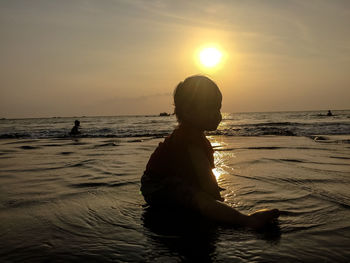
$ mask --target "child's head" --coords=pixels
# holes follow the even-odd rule
[[[180,124],[184,124],[190,125],[197,129],[204,131],[205,130],[215,130],[221,121],[221,115],[220,111],[221,107],[222,97],[221,93],[217,85],[207,77],[199,75],[195,75],[187,78],[178,84],[174,91],[174,95],[175,113]]]

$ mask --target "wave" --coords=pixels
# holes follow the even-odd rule
[[[336,118],[327,119],[310,117],[310,113],[301,112],[299,113],[277,113],[233,114],[224,119],[216,131],[210,132],[207,135],[242,136],[302,136],[339,135],[350,135],[350,122],[346,115]],[[155,138],[168,136],[177,125],[176,118],[159,119],[153,116],[109,117],[91,117],[81,121],[81,138],[118,138],[141,137]],[[55,122],[55,119],[8,120],[0,122],[0,139],[31,139],[54,138],[70,138],[69,133],[73,120],[69,118],[63,119],[59,123]]]
[[[5,134],[0,134],[0,139],[10,139],[27,138],[31,138],[32,135],[29,133],[3,133]]]
[[[82,138],[125,138],[144,137],[161,138],[167,136],[171,133],[170,129],[169,132],[155,132],[135,133],[129,132],[131,133],[125,133],[121,134],[111,133],[102,134],[94,133],[84,133],[79,135],[73,136],[72,136],[67,133],[57,135],[41,134],[20,134],[20,135],[15,133],[13,134],[9,133],[5,134],[0,134],[0,139],[50,139],[54,138],[59,139]],[[103,145],[101,146],[105,146],[107,145]]]
[[[171,134],[172,130],[161,132],[154,132],[150,131],[141,133],[139,132],[131,132],[119,134],[117,133],[106,133],[102,134],[94,133],[84,133],[80,135],[76,136],[71,136],[67,133],[51,135],[47,134],[20,134],[22,135],[14,134],[0,134],[0,139],[56,139],[101,138],[119,138],[117,139],[126,138],[163,138]],[[335,143],[350,144],[350,139],[341,139],[335,140],[335,139],[308,134],[308,132],[300,132],[300,133],[286,129],[269,128],[261,129],[255,128],[250,130],[244,129],[221,129],[211,132],[207,132],[207,135],[214,136],[284,136],[292,136],[307,137],[314,140],[315,142],[324,143]],[[341,132],[322,132],[326,135],[350,135],[350,132],[343,131]],[[100,145],[100,147],[105,146],[112,146],[109,142],[108,144]],[[321,131],[315,131],[315,134],[321,134]],[[140,141],[138,139],[134,141]]]
[[[70,187],[77,188],[90,188],[107,187],[118,187],[127,185],[132,184],[132,185],[140,183],[138,181],[132,182],[134,181],[129,181],[127,182],[123,182],[109,183],[101,182],[91,183],[89,182],[85,183],[71,184]]]

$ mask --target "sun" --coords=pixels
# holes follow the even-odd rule
[[[222,58],[222,52],[218,49],[214,47],[205,47],[207,48],[203,48],[199,53],[199,59],[202,65],[209,68],[212,68],[219,64]]]

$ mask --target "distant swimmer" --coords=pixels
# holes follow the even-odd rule
[[[68,134],[71,135],[78,135],[82,133],[79,131],[80,122],[79,120],[75,120],[75,124],[71,130],[72,131]]]
[[[332,112],[330,111],[332,110],[328,110],[327,116],[333,116]]]

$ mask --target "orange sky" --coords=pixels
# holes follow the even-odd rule
[[[341,109],[350,109],[350,1],[303,0],[199,1],[181,1],[112,0],[90,1],[86,0],[68,1],[0,1],[0,55],[0,118],[99,115],[153,114],[172,111],[172,92],[177,83],[190,75],[200,73],[207,74],[217,82],[223,93],[223,112]],[[195,55],[199,48],[210,43],[218,45],[225,54],[223,63],[215,70],[206,70],[198,65],[198,59]]]

